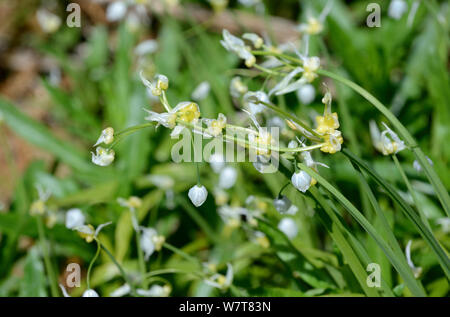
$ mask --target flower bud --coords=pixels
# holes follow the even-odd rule
[[[276,210],[280,213],[284,213],[288,211],[292,204],[292,202],[284,195],[281,196],[281,197],[274,199],[273,203]]]
[[[228,189],[234,186],[235,183],[237,178],[237,170],[233,167],[228,166],[230,167],[225,167],[221,172],[219,178],[219,184],[218,186],[225,189]]]
[[[201,206],[206,200],[208,193],[206,189],[203,185],[196,185],[189,189],[188,196],[193,204],[197,207]]]
[[[309,188],[311,183],[311,176],[307,173],[304,171],[301,171],[294,173],[291,178],[292,185],[297,189],[302,192],[306,192]]]
[[[279,222],[278,227],[278,229],[284,233],[289,239],[293,239],[298,233],[298,227],[294,220],[290,218],[284,218]]]

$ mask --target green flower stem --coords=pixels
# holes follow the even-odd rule
[[[167,268],[165,269],[155,270],[146,274],[145,277],[146,280],[155,276],[167,274],[192,274],[198,277],[203,278],[204,278],[204,274],[203,274],[200,272],[194,272],[182,270],[174,268]],[[169,248],[173,246],[169,245],[168,246],[170,247],[165,247],[169,249]],[[182,252],[184,251],[179,250]]]
[[[327,77],[337,80],[355,91],[368,101],[380,111],[390,122],[409,146],[424,170],[428,178],[432,184],[441,203],[448,217],[450,217],[450,197],[447,191],[423,152],[418,146],[416,141],[400,121],[396,118],[394,114],[387,109],[382,103],[365,89],[353,82],[339,75],[320,69],[318,73]]]
[[[277,53],[272,51],[252,51],[250,52],[254,55],[261,55],[272,56],[288,60],[295,63],[299,65],[303,65],[303,61],[295,57],[281,53]]]
[[[300,120],[295,116],[292,115],[278,107],[269,103],[268,103],[261,101],[259,102],[272,110],[285,117],[290,119],[299,125],[310,133],[318,139],[320,140],[321,139],[321,135],[319,134]],[[305,136],[309,139],[311,137]]]
[[[256,63],[253,67],[263,72],[276,76],[285,76],[285,74],[280,72],[275,71],[264,67],[257,64]]]
[[[106,247],[105,245],[100,242],[100,240],[96,239],[99,244],[104,251],[105,251],[108,256],[116,266],[118,268],[121,275],[127,284],[130,286],[132,294],[135,295],[135,288],[133,283],[131,283],[130,279],[129,279],[121,265],[120,265],[112,254]]]
[[[216,233],[211,227],[209,224],[202,216],[199,212],[197,208],[192,207],[192,205],[187,199],[182,196],[178,196],[174,199],[182,206],[183,206],[186,211],[189,215],[194,221],[203,231],[210,240],[215,243],[219,243],[220,240],[216,234]]]
[[[427,218],[426,217],[423,211],[418,202],[418,200],[416,194],[411,185],[399,161],[397,156],[394,154],[392,157],[394,161],[396,166],[400,173],[402,178],[406,185],[408,190],[409,191],[411,195],[421,218],[424,224],[431,230],[431,228]]]
[[[89,265],[87,273],[87,286],[89,290],[90,288],[90,280],[91,272],[93,265],[98,257],[101,249],[100,245],[97,239],[97,250],[94,256]]]
[[[57,284],[53,268],[50,257],[49,250],[45,235],[43,221],[41,217],[37,215],[36,219],[40,244],[44,259],[44,262],[46,269],[49,282],[50,288],[51,293],[53,297],[58,297],[59,295]]]
[[[136,236],[136,242],[138,258],[138,262],[139,268],[141,275],[141,281],[142,287],[145,287],[144,282],[144,277],[146,273],[146,266],[143,253],[141,246],[141,235],[140,231],[138,226],[138,228],[135,228],[136,233],[135,238]],[[136,214],[136,210],[131,211],[130,209],[131,213],[131,217],[134,217],[135,221],[134,222],[139,225],[138,220],[138,218]]]
[[[201,266],[201,264],[198,259],[190,255],[178,248],[166,242],[164,242],[163,247],[179,255],[189,261]]]

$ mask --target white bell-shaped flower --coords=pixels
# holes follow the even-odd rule
[[[101,133],[100,136],[94,145],[94,147],[102,143],[107,144],[109,144],[113,142],[114,138],[114,129],[111,127],[107,127],[109,128],[105,128]]]
[[[300,191],[304,193],[305,192],[309,189],[311,182],[312,179],[310,175],[304,171],[301,171],[294,173],[291,178],[291,181],[293,186]]]
[[[127,10],[127,6],[125,2],[123,1],[115,1],[111,3],[107,6],[106,12],[106,16],[107,20],[111,22],[115,22],[120,20],[123,19],[126,14]]]
[[[215,274],[213,275],[209,278],[205,280],[205,283],[211,286],[219,289],[223,291],[224,291],[230,287],[232,283],[234,274],[232,265],[229,263],[227,263],[227,271],[225,276],[221,274]]]
[[[221,188],[228,189],[234,186],[235,183],[237,178],[237,172],[236,168],[229,166],[223,169],[220,173],[219,178],[219,182],[218,186]]]
[[[244,103],[248,108],[253,116],[263,111],[265,107],[264,104],[260,103],[261,102],[270,103],[269,98],[266,93],[262,91],[258,91],[254,92],[253,91],[249,91],[244,95],[243,99]]]
[[[74,229],[75,227],[79,227],[84,225],[85,221],[85,217],[80,209],[76,208],[74,208],[67,211],[65,219],[65,224],[66,228],[70,229]]]
[[[155,53],[158,49],[158,43],[157,41],[153,39],[149,39],[141,42],[135,47],[134,52],[137,56],[144,56],[146,55]]]
[[[401,18],[408,9],[408,4],[403,0],[392,0],[389,5],[388,10],[388,16],[392,18],[397,20],[401,19]]]
[[[202,185],[197,185],[199,184],[195,185],[191,188],[190,189],[188,193],[188,196],[193,204],[197,207],[201,206],[206,200],[208,194],[207,189]]]
[[[276,210],[280,213],[284,213],[288,211],[292,204],[292,202],[284,195],[282,195],[282,196],[275,199],[274,199],[273,203]]]
[[[130,293],[131,289],[131,288],[128,284],[124,284],[110,293],[110,297],[121,297],[126,295]]]
[[[298,227],[294,220],[291,218],[284,218],[279,222],[278,227],[278,229],[284,233],[289,239],[292,239],[296,237],[298,233]]]
[[[88,289],[83,293],[82,297],[99,297],[98,293],[94,290],[92,289]]]
[[[161,235],[158,235],[157,231],[153,228],[147,228],[141,227],[142,233],[140,241],[141,248],[144,253],[145,260],[147,261],[152,254],[156,251],[157,251],[161,250],[162,246],[165,241],[165,237]]]
[[[224,168],[225,164],[224,158],[222,154],[216,153],[215,153],[210,156],[209,161],[211,167],[215,173],[218,173]]]
[[[53,33],[53,32],[57,31],[61,24],[61,20],[59,16],[51,12],[46,9],[38,9],[36,13],[36,17],[39,24],[42,30],[47,33]]]
[[[206,98],[209,94],[211,87],[208,81],[203,81],[196,87],[192,93],[191,98],[196,101],[200,101]]]
[[[157,285],[153,285],[147,290],[141,289],[137,289],[136,292],[138,295],[148,297],[167,297],[170,293],[171,289],[169,285],[163,285],[165,286]]]
[[[315,89],[313,85],[309,84],[304,84],[298,89],[296,93],[299,100],[302,104],[308,105],[314,101],[315,97]]]
[[[111,164],[114,160],[115,154],[114,150],[110,149],[106,149],[102,147],[97,147],[96,149],[96,153],[91,152],[92,156],[92,162],[97,165],[102,166],[107,166]]]

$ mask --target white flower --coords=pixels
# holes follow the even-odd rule
[[[154,96],[160,96],[162,93],[162,91],[167,90],[169,86],[169,82],[168,78],[164,75],[160,74],[156,74],[153,79],[151,81],[145,78],[143,71],[140,71],[140,76],[141,80],[145,86],[149,89]]]
[[[189,189],[188,196],[193,204],[197,207],[201,206],[206,200],[208,193],[204,185],[196,185]]]
[[[91,151],[92,157],[92,162],[97,165],[102,166],[107,166],[111,164],[114,160],[115,154],[114,150],[110,149],[106,149],[102,147],[97,147],[96,150],[96,154],[92,153]]]
[[[315,97],[315,89],[313,85],[309,84],[304,84],[296,91],[297,97],[302,104],[308,105],[314,101]]]
[[[215,153],[210,156],[209,161],[211,167],[215,173],[218,173],[224,168],[225,164],[224,158],[222,154],[216,153]]]
[[[158,285],[153,285],[150,289],[146,290],[142,289],[137,289],[136,292],[138,295],[148,297],[167,297],[170,293],[171,289],[170,286],[166,285],[162,286]]]
[[[130,293],[131,289],[131,288],[128,284],[124,284],[112,292],[110,294],[111,297],[121,297],[126,295]]]
[[[175,185],[175,182],[173,178],[169,176],[160,174],[153,174],[146,177],[146,179],[151,183],[157,187],[161,189],[167,190],[171,188]]]
[[[239,76],[235,76],[237,77],[233,77],[230,83],[230,92],[231,96],[235,98],[239,98],[240,96],[245,94],[248,90],[248,87],[244,84]]]
[[[208,95],[210,91],[211,86],[210,86],[209,82],[205,81],[203,81],[196,87],[192,93],[191,98],[196,101],[200,101],[206,98]]]
[[[436,223],[442,227],[442,231],[446,234],[448,234],[450,231],[450,218],[448,217],[444,217],[446,218],[441,218],[437,219]]]
[[[292,205],[292,202],[284,195],[280,196],[282,197],[277,197],[273,202],[275,208],[279,213],[283,213],[287,212]]]
[[[284,233],[289,239],[292,239],[296,237],[298,233],[298,227],[294,220],[291,218],[284,218],[279,222],[278,227],[278,229]]]
[[[143,56],[149,54],[155,53],[157,51],[158,47],[158,43],[156,40],[150,39],[148,40],[143,41],[136,46],[134,50],[134,53],[139,56]]]
[[[114,138],[114,129],[111,127],[110,127],[103,129],[98,139],[94,145],[94,147],[102,143],[107,144],[109,144],[113,142]]]
[[[250,91],[245,94],[243,98],[244,104],[246,104],[251,113],[251,114],[255,115],[263,111],[265,107],[261,102],[270,103],[269,98],[267,94],[261,91],[258,91],[254,92]]]
[[[82,297],[99,297],[98,293],[94,290],[93,289],[89,289],[87,290],[83,293]]]
[[[147,261],[152,254],[153,254],[155,250],[157,251],[161,250],[162,246],[163,245],[165,241],[165,237],[161,235],[158,235],[157,231],[153,228],[149,228],[141,227],[142,233],[140,241],[141,248],[144,253],[145,260]]]
[[[162,125],[173,130],[170,137],[175,137],[179,135],[185,127],[184,125],[176,125],[176,120],[178,119],[186,123],[190,123],[195,125],[198,121],[200,116],[200,111],[198,106],[196,103],[189,101],[185,101],[177,104],[177,106],[167,112],[162,113],[158,113],[144,109],[150,114],[144,119],[152,121],[158,122],[157,126]]]
[[[226,126],[227,119],[225,115],[221,113],[219,113],[217,119],[203,119],[203,122],[205,122],[207,126],[205,136],[208,137],[212,136],[215,137],[219,136],[222,132],[222,131]]]
[[[76,208],[75,208],[68,210],[66,214],[65,223],[66,228],[70,229],[74,229],[76,227],[83,226],[85,221],[85,217],[80,209]]]
[[[263,39],[261,37],[254,33],[244,33],[242,37],[244,39],[246,39],[252,42],[253,46],[257,49],[261,48],[264,43]]]
[[[392,0],[389,5],[388,10],[388,16],[392,18],[397,20],[401,19],[401,18],[408,9],[408,4],[403,0]]]
[[[91,289],[86,289],[82,295],[82,297],[99,297],[98,293],[95,290]],[[65,288],[62,284],[59,284],[59,286],[62,292],[64,297],[71,297],[67,292]]]
[[[38,9],[36,13],[37,20],[42,30],[47,33],[51,33],[55,32],[59,28],[61,24],[61,20],[60,17],[45,9]]]
[[[303,68],[299,67],[297,67],[288,74],[269,92],[269,96],[273,94],[278,95],[282,95],[299,89],[305,82],[305,80],[302,76],[302,78],[295,81],[295,82],[291,83],[292,80],[295,76],[303,71]]]
[[[209,278],[205,280],[205,283],[213,287],[220,289],[220,290],[224,291],[230,287],[232,283],[233,279],[233,268],[231,264],[227,262],[227,269],[226,276],[225,276],[221,274],[215,274],[213,275]]]
[[[406,148],[404,143],[384,122],[383,124],[386,129],[381,134],[375,122],[370,120],[370,131],[372,139],[373,144],[376,149],[384,155],[396,154]]]
[[[127,11],[127,6],[125,2],[123,1],[115,1],[111,3],[107,6],[106,12],[106,16],[107,20],[111,22],[115,22],[120,20],[123,19]]]
[[[219,182],[218,186],[221,188],[228,189],[234,186],[235,183],[237,178],[237,171],[234,167],[228,166],[223,169],[220,173],[219,178]]]
[[[81,237],[85,239],[88,243],[92,242],[98,235],[103,228],[111,224],[113,222],[107,222],[102,224],[100,224],[95,230],[92,225],[88,224],[89,225],[83,225],[75,227],[72,229],[78,231]]]
[[[302,170],[293,174],[291,178],[291,182],[294,187],[300,191],[304,193],[309,189],[311,182],[312,178],[309,174]]]
[[[251,67],[256,63],[256,59],[250,51],[249,47],[245,45],[244,41],[239,38],[232,35],[228,30],[224,29],[222,33],[223,38],[220,42],[224,48],[236,54],[241,58],[245,60],[246,67]]]
[[[412,242],[413,241],[409,240],[406,247],[405,251],[407,262],[413,272],[415,278],[418,278],[422,272],[422,268],[420,267],[415,267],[414,263],[412,262],[411,255],[411,246]]]
[[[316,73],[320,66],[320,60],[318,57],[314,56],[312,57],[304,57],[303,60],[303,72],[302,79],[306,80],[308,82],[312,82],[318,76]]]
[[[414,168],[417,172],[421,172],[422,171],[422,167],[420,163],[416,160],[413,162],[413,166]],[[429,165],[433,165],[433,161],[428,157],[426,157],[427,161],[431,164]]]
[[[299,25],[298,30],[302,32],[305,32],[310,35],[314,35],[319,33],[323,30],[323,26],[320,20],[314,17],[311,16],[307,18],[307,23],[303,23]]]

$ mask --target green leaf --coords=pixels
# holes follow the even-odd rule
[[[20,284],[19,296],[24,297],[47,297],[46,284],[46,279],[44,271],[44,267],[37,248],[31,248],[29,251],[25,261],[24,270],[24,276]]]

